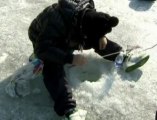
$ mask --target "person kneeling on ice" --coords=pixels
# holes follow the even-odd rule
[[[33,44],[34,52],[35,56],[39,59],[43,61],[44,65],[42,74],[43,76],[44,83],[54,101],[54,109],[56,113],[60,116],[64,116],[68,120],[85,120],[86,114],[87,112],[84,110],[76,109],[76,102],[73,98],[71,89],[66,78],[65,73],[63,66],[66,64],[70,64],[78,66],[84,65],[87,61],[86,57],[81,54],[74,55],[72,51],[77,50],[89,49],[94,48],[96,53],[102,56],[112,53],[117,53],[110,56],[104,58],[113,62],[117,56],[122,49],[121,46],[105,37],[106,34],[111,32],[112,28],[116,26],[119,22],[118,18],[102,12],[97,12],[95,8],[93,0],[58,0],[58,3],[53,4],[44,9],[32,22],[29,28],[29,37]],[[133,68],[134,69],[142,65],[141,64]]]

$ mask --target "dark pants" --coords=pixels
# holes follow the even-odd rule
[[[44,81],[45,85],[54,101],[54,109],[58,115],[62,116],[69,113],[70,112],[76,107],[76,102],[72,97],[72,92],[67,80],[65,74],[63,67],[63,66],[58,65],[46,62],[44,62],[44,67],[43,71]],[[97,53],[103,56],[104,55],[120,51],[122,48],[117,44],[113,42],[108,40],[108,43],[105,50],[99,50],[99,48],[98,44],[85,44],[84,49],[87,49],[94,48]],[[111,60],[114,61],[114,60],[117,55],[118,54],[109,57],[105,57],[105,59]]]

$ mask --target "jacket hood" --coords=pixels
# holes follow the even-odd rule
[[[75,17],[76,18],[80,10],[81,11],[84,9],[89,8],[94,9],[95,6],[93,0],[58,0],[58,3],[60,10],[61,13],[65,19],[66,22],[70,24],[74,24],[75,25],[77,21],[76,21]]]

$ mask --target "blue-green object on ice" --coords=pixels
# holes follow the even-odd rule
[[[148,55],[146,55],[146,56],[142,58],[142,59],[137,62],[136,63],[136,64],[131,65],[127,67],[126,66],[125,72],[131,72],[140,67],[144,65],[148,60],[150,56]]]

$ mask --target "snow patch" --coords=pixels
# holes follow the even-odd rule
[[[8,54],[6,53],[2,53],[2,56],[0,56],[0,64],[4,62],[5,62],[6,58],[7,60]]]

